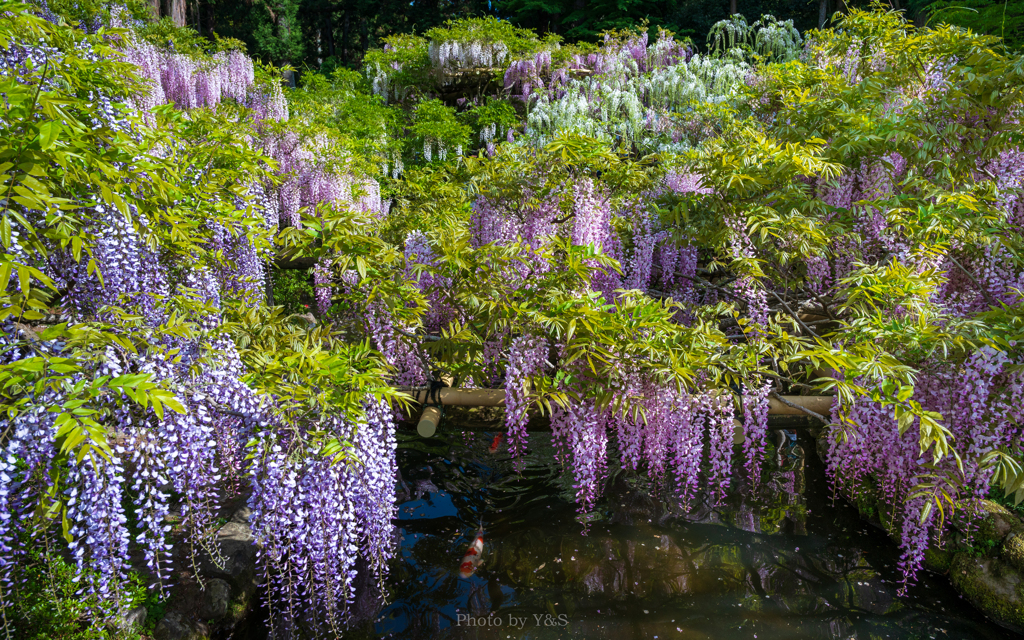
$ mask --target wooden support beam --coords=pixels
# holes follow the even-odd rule
[[[431,404],[436,403],[448,406],[485,407],[505,407],[505,389],[468,389],[445,387],[436,392],[436,398],[425,389],[406,390],[416,402],[422,404]]]
[[[769,415],[790,416],[803,416],[807,414],[796,407],[801,407],[812,411],[823,416],[827,416],[831,413],[831,409],[833,401],[833,396],[778,396],[794,406],[788,406],[783,402],[775,398],[769,398]]]
[[[433,398],[427,389],[416,389],[406,390],[418,404],[438,404],[448,406],[481,407],[505,407],[505,389],[468,389],[445,387],[439,390]],[[805,408],[822,415],[830,414],[833,396],[780,396],[785,402],[773,398],[769,398],[769,415],[788,416],[803,416],[807,414],[798,408]]]

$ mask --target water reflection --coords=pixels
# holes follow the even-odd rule
[[[479,432],[465,439],[420,441],[411,435],[400,452],[401,482],[398,529],[400,552],[389,580],[389,603],[374,622],[372,633],[378,637],[476,639],[664,639],[929,638],[1016,638],[983,618],[953,592],[944,578],[925,574],[905,598],[898,597],[897,549],[884,535],[859,520],[855,511],[840,502],[833,504],[821,467],[806,436],[798,444],[779,437],[780,448],[771,444],[765,473],[755,488],[739,472],[725,502],[714,508],[698,505],[686,513],[670,500],[660,499],[649,478],[616,470],[585,537],[572,501],[571,486],[553,460],[549,437],[531,433],[531,450],[518,475],[503,449],[496,456],[488,453],[494,432]],[[458,564],[482,519],[485,531],[484,563],[470,579],[458,578]]]

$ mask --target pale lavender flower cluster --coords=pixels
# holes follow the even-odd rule
[[[110,206],[96,205],[92,208],[93,220],[91,230],[97,237],[93,258],[103,281],[97,275],[88,273],[87,263],[57,258],[50,263],[49,275],[69,285],[73,292],[69,299],[69,310],[78,318],[96,317],[104,305],[115,305],[140,312],[150,323],[159,324],[165,316],[161,302],[170,293],[165,272],[154,253],[142,240],[135,226],[146,226],[146,219],[138,214],[134,207],[130,207],[129,213],[137,218],[132,220]]]
[[[366,421],[357,424],[352,438],[353,452],[357,459],[355,511],[361,527],[363,557],[367,560],[370,569],[382,583],[388,572],[388,563],[393,555],[393,520],[396,514],[395,499],[395,487],[398,475],[396,457],[397,444],[391,407],[386,401],[369,398],[364,403]]]
[[[238,51],[220,52],[205,62],[192,56],[157,47],[149,43],[132,40],[125,46],[124,59],[137,67],[139,75],[150,82],[150,91],[136,100],[136,108],[145,115],[154,107],[172,101],[180,110],[201,107],[215,108],[224,98],[252,107],[262,116],[282,115],[268,102],[274,102],[281,89],[261,88],[257,91],[249,91],[255,82],[254,66],[251,58]]]
[[[609,427],[615,437],[621,462],[626,469],[637,470],[643,460],[644,426],[643,420],[633,412],[625,411],[621,413],[610,412],[609,419]],[[640,392],[641,385],[637,376],[627,376],[624,387],[621,391],[622,397],[636,397]]]
[[[551,51],[540,51],[532,57],[514,61],[508,67],[504,75],[504,90],[511,92],[524,102],[528,102],[534,87],[543,90],[549,89],[553,91],[566,82],[569,77],[565,68],[552,69]],[[546,74],[549,78],[550,87],[545,83],[544,78]]]
[[[475,40],[464,42],[453,40],[439,42],[431,41],[428,47],[428,54],[435,68],[446,71],[463,68],[482,67],[490,67],[502,64],[508,55],[508,46],[503,41]]]
[[[222,292],[233,294],[251,304],[261,302],[265,295],[265,273],[264,262],[269,256],[259,255],[252,241],[242,228],[236,228],[230,231],[217,221],[211,221],[208,225],[210,229],[210,237],[208,245],[214,254],[223,257],[215,272]],[[246,206],[244,201],[239,200],[236,204],[237,209],[244,210]]]
[[[827,257],[823,256],[814,256],[806,259],[806,271],[807,285],[810,291],[818,295],[822,295],[831,288],[833,282],[830,265]]]
[[[628,263],[628,275],[624,284],[624,288],[637,289],[646,292],[650,285],[654,266],[656,248],[667,238],[668,234],[659,229],[658,221],[654,213],[646,210],[637,205],[630,213],[634,221],[633,246],[632,254]]]
[[[528,436],[526,429],[528,418],[529,396],[528,383],[530,377],[544,372],[547,365],[548,347],[546,339],[524,335],[513,339],[508,351],[505,386],[506,392],[506,403],[505,420],[508,433],[509,446],[512,457],[518,457],[524,454]]]
[[[763,327],[767,325],[769,317],[769,310],[766,291],[759,284],[755,278],[749,275],[743,275],[735,282],[734,289],[739,298],[745,301],[747,306],[747,315],[755,325],[754,331],[758,331],[757,327]],[[748,234],[746,220],[739,216],[733,216],[726,219],[726,223],[732,231],[730,239],[730,248],[734,258],[753,258],[755,250],[753,243]]]
[[[8,595],[14,586],[14,569],[23,552],[18,536],[28,534],[28,525],[36,504],[36,496],[52,488],[51,466],[53,457],[56,453],[55,441],[56,431],[55,424],[56,414],[46,411],[45,407],[58,399],[52,392],[44,395],[42,403],[13,419],[10,424],[10,432],[0,451],[0,590],[4,595],[0,600],[0,614],[10,601]]]
[[[734,436],[734,409],[731,394],[720,394],[716,396],[710,396],[702,406],[708,423],[707,432],[709,447],[708,459],[709,465],[708,485],[714,501],[722,500],[730,484],[733,440]]]
[[[515,210],[489,197],[479,197],[473,203],[470,221],[471,243],[477,248],[491,243],[508,244],[519,241],[527,244],[534,250],[539,249],[544,238],[555,232],[555,226],[552,221],[560,217],[556,198],[547,198],[532,206],[519,207],[517,202]]]
[[[591,179],[587,178],[580,181],[574,188],[573,212],[574,216],[571,240],[574,245],[583,246],[589,245],[595,249],[616,260],[621,258],[621,242],[611,226],[611,212],[607,197],[603,197]],[[596,272],[593,277],[592,284],[593,289],[602,292],[607,300],[613,300],[615,296],[614,291],[622,286],[621,278],[616,272],[609,270],[605,272]]]
[[[387,362],[395,368],[394,380],[396,384],[410,386],[425,385],[429,378],[424,361],[421,356],[416,345],[396,327],[391,313],[384,303],[378,299],[373,301],[368,305],[363,319],[375,346]]]
[[[657,253],[657,268],[654,272],[658,273],[662,290],[671,294],[675,300],[686,303],[697,303],[693,284],[698,264],[698,255],[696,247],[688,242],[678,246],[667,240],[659,245]]]
[[[712,188],[702,185],[701,178],[698,174],[686,172],[668,171],[664,178],[664,184],[672,192],[681,194],[690,193],[705,194],[712,193]]]
[[[456,317],[447,295],[450,288],[451,279],[435,271],[439,265],[439,260],[426,235],[419,230],[410,232],[405,241],[406,276],[424,294],[430,306],[423,319],[424,327],[431,332],[438,332]],[[425,267],[421,271],[420,266]]]
[[[754,387],[745,387],[742,400],[744,436],[743,448],[745,459],[745,468],[752,483],[756,484],[760,476],[765,441],[767,433],[769,403],[768,398],[772,390],[771,382]]]
[[[346,466],[326,464],[296,465],[285,448],[268,438],[259,441],[251,468],[253,492],[249,500],[250,524],[257,542],[257,561],[263,583],[269,587],[267,598],[270,626],[281,628],[278,632],[289,633],[295,624],[295,615],[301,605],[320,604],[321,593],[313,592],[308,595],[304,591],[315,586],[327,588],[334,601],[340,589],[343,603],[350,597],[352,563],[326,568],[335,571],[342,570],[341,580],[332,584],[322,585],[311,574],[309,560],[302,551],[309,543],[322,543],[321,517],[338,515],[336,510],[326,510],[322,513],[310,513],[309,498],[323,506],[323,487],[329,487],[336,492],[336,498],[345,499],[347,484],[339,475],[347,476]],[[349,517],[333,524],[335,540],[344,538],[352,548],[343,550],[343,558],[353,557],[357,535],[354,524],[353,506],[349,498],[343,512]],[[317,483],[303,482],[305,475],[316,475]],[[305,497],[302,490],[308,488],[316,492],[314,496]],[[332,555],[336,548],[327,548],[320,551]]]
[[[564,466],[572,469],[577,500],[581,513],[590,513],[600,495],[607,468],[607,447],[608,441],[605,421],[591,402],[587,400],[571,401],[568,407],[554,406],[551,417],[552,436],[554,441],[560,445],[562,461]]]
[[[688,510],[693,500],[703,492],[712,504],[722,501],[730,484],[734,435],[737,428],[731,394],[708,389],[698,390],[692,394],[627,375],[620,395],[634,399],[643,409],[642,416],[627,403],[619,411],[607,410],[599,413],[588,398],[570,400],[569,406],[554,408],[551,419],[553,440],[556,446],[556,458],[565,469],[572,472],[580,511],[590,511],[601,494],[607,466],[608,434],[613,433],[623,466],[636,471],[645,463],[646,470],[656,482],[661,482],[670,471],[675,485],[675,494],[681,508]],[[763,439],[766,432],[769,385],[762,385],[744,398],[744,432],[759,440],[744,451],[749,458],[763,455]],[[759,473],[759,463],[750,466],[751,473]]]
[[[167,464],[163,455],[165,449],[149,429],[136,428],[129,431],[131,447],[118,447],[118,454],[125,457],[135,469],[130,490],[135,497],[136,527],[141,531],[134,540],[142,546],[146,566],[156,578],[157,583],[162,590],[165,583],[170,577],[172,554],[172,546],[166,537],[171,528],[167,521],[170,514],[169,495],[160,489],[169,483]]]
[[[360,488],[357,468],[346,462],[292,453],[284,446],[266,435],[259,439],[251,471],[253,491],[249,501],[251,512],[250,521],[257,543],[257,559],[264,583],[271,587],[267,597],[271,628],[284,635],[293,632],[301,620],[317,617],[329,629],[338,634],[344,624],[348,605],[353,599],[353,583],[361,533],[357,513],[359,501],[369,498],[388,498]],[[389,521],[370,526],[391,527]],[[377,485],[387,480],[386,474],[377,479]],[[373,515],[385,515],[376,510]],[[377,464],[368,460],[363,464]]]
[[[126,603],[121,592],[121,582],[126,577],[128,556],[129,534],[126,526],[127,520],[122,504],[124,479],[122,466],[116,455],[104,462],[97,454],[78,460],[74,455],[68,458],[66,501],[68,522],[72,523],[68,532],[72,539],[68,546],[80,576],[84,576],[84,584],[79,593],[97,597],[107,617],[123,614]]]
[[[303,206],[313,212],[319,206],[343,206],[379,219],[387,215],[391,202],[382,200],[379,183],[371,178],[358,178],[337,168],[338,152],[333,142],[323,135],[304,138],[291,130],[267,132],[258,143],[258,147],[277,162],[282,181],[276,192],[276,204],[268,192],[260,198],[269,219],[271,211],[276,211],[276,218],[272,219],[274,226],[278,224],[301,228],[301,210]]]
[[[704,436],[705,431],[701,415],[698,411],[704,394],[700,394],[694,397],[676,397],[668,406],[673,427],[670,433],[672,452],[671,463],[676,481],[676,495],[681,505],[688,510],[690,501],[698,494],[700,483],[701,462],[703,458]]]
[[[969,514],[979,499],[987,497],[995,467],[980,464],[986,455],[998,449],[1009,451],[1019,450],[1022,435],[1019,422],[1024,412],[1024,377],[1007,354],[984,346],[962,362],[934,362],[919,375],[914,396],[925,410],[941,413],[960,451],[960,465],[950,455],[934,464],[929,453],[921,453],[916,419],[914,424],[901,435],[891,407],[861,399],[851,407],[833,406],[833,422],[847,417],[852,432],[845,438],[833,434],[828,459],[829,476],[845,491],[857,491],[862,483],[871,482],[902,522],[901,565],[906,581],[912,581],[922,564],[924,552],[939,524],[932,514],[922,520],[923,509],[931,497],[908,499],[923,482],[933,485],[933,494],[943,490],[959,502]]]
[[[322,257],[313,268],[313,273],[315,292],[315,297],[318,313],[322,316],[326,315],[330,308],[332,302],[331,273],[328,261]]]

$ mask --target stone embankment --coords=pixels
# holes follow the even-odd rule
[[[247,624],[262,622],[251,620],[257,607],[256,580],[256,551],[249,525],[249,508],[243,507],[235,512],[226,524],[220,527],[217,536],[220,557],[216,562],[205,556],[198,568],[203,584],[194,579],[180,581],[173,590],[166,615],[156,624],[153,640],[207,640],[219,637],[248,637],[240,634]]]
[[[1002,506],[989,500],[982,500],[980,512],[968,515],[962,509],[948,521],[950,525],[941,541],[933,541],[925,555],[925,566],[928,570],[948,576],[955,589],[969,602],[998,624],[1019,633],[1024,633],[1024,522]],[[895,541],[899,542],[901,521],[895,518],[891,508],[880,496],[871,482],[864,482],[855,494],[843,496],[857,508],[863,518],[885,531]],[[817,438],[817,453],[824,463],[828,445],[823,432]]]

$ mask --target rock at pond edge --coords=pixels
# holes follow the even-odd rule
[[[996,558],[974,556],[962,551],[954,557],[949,574],[954,587],[973,605],[999,624],[1018,632],[1024,632],[1024,577],[1011,565]]]
[[[953,587],[971,604],[995,622],[1017,632],[1024,632],[1024,523],[1007,510],[996,503],[986,500],[981,504],[986,513],[978,532],[985,538],[1001,542],[1000,557],[979,557],[966,552],[953,553],[949,550],[928,549],[925,555],[925,568],[941,573],[947,572]],[[858,501],[842,493],[844,498],[858,509],[863,519],[882,525],[892,539],[899,542],[899,528],[886,525],[893,521],[891,511],[868,490]],[[816,440],[816,449],[822,463],[827,465],[828,441],[823,431]]]

